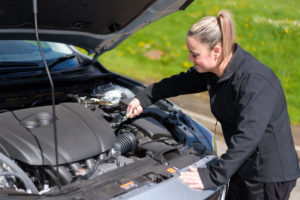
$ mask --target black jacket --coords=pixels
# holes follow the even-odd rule
[[[211,110],[217,120],[221,123],[224,136],[228,149],[221,157],[218,163],[207,168],[199,168],[198,170],[204,185],[205,189],[212,188],[224,184],[236,172],[241,176],[247,179],[264,182],[281,182],[293,180],[300,176],[298,161],[291,132],[290,124],[284,92],[278,79],[271,69],[270,69],[244,50],[238,45],[236,45],[236,50],[222,77],[218,78],[214,73],[198,73],[195,68],[191,68],[187,71],[163,80],[148,87],[136,96],[144,107],[154,103],[159,99],[171,97],[183,94],[195,93],[205,91],[209,91]]]

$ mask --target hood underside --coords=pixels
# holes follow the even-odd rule
[[[164,16],[177,10],[185,8],[192,1],[188,0],[92,0],[38,0],[38,23],[40,38],[41,40],[50,41],[61,42],[85,48],[89,50],[98,51],[104,51],[112,48],[139,29],[152,22]],[[34,28],[33,0],[1,0],[0,5],[0,38],[5,40],[10,39],[35,39]]]

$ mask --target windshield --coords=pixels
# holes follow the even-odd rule
[[[44,64],[36,41],[20,40],[0,40],[0,73],[18,73],[26,71],[39,71],[45,69]],[[65,44],[61,43],[41,41],[41,45],[43,49],[44,55],[50,71],[54,72],[55,71],[65,70],[71,68],[77,67],[81,65],[81,62],[77,56],[77,53],[69,46]]]
[[[42,60],[40,52],[38,48],[37,43],[36,41],[9,40],[0,41],[0,62],[29,62],[40,63]],[[73,53],[71,49],[66,45],[61,43],[49,42],[43,42],[42,40],[41,44],[45,55],[46,60],[54,60],[63,56]]]

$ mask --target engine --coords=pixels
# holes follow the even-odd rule
[[[169,113],[155,106],[145,109],[144,114],[136,119],[127,119],[124,110],[126,110],[126,101],[135,95],[127,88],[111,83],[96,85],[88,94],[68,94],[65,102],[59,103],[56,107],[56,116],[58,147],[57,158],[54,143],[52,107],[48,105],[33,107],[0,113],[1,128],[0,165],[0,188],[13,189],[34,193],[43,193],[60,184],[65,185],[81,179],[91,179],[97,176],[137,161],[149,156],[163,164],[179,154],[178,150],[191,137],[182,137],[178,130],[172,129],[172,123],[182,126],[176,122],[172,121]],[[59,169],[56,168],[56,157],[58,162]]]
[[[55,165],[55,152],[53,128],[52,106],[43,106],[2,113],[0,119],[2,122],[1,141],[3,149],[8,152],[8,156],[27,164],[36,166],[45,165]],[[102,117],[76,103],[62,103],[56,106],[56,121],[58,141],[58,164],[61,165],[66,163],[70,163],[90,157],[90,155],[96,155],[110,150],[115,142],[115,136],[113,131],[108,122]]]

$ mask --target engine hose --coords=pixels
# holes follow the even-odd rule
[[[118,154],[123,154],[127,152],[129,150],[135,147],[136,145],[136,140],[135,136],[131,133],[130,132],[126,132],[121,134],[117,137],[116,142],[113,148]]]
[[[45,172],[54,180],[56,184],[60,184],[64,185],[69,183],[71,182],[73,177],[72,176],[70,172],[67,168],[63,166],[59,166],[59,174],[58,178],[56,172],[56,168],[57,167],[53,166],[52,167],[48,169],[44,169]]]
[[[26,190],[37,195],[38,191],[36,187],[29,177],[26,174],[16,163],[2,153],[0,151],[0,161],[4,163],[9,166],[13,173],[10,174],[13,175],[21,179],[25,186],[26,186]],[[5,172],[1,172],[0,175],[4,175],[7,173]]]

